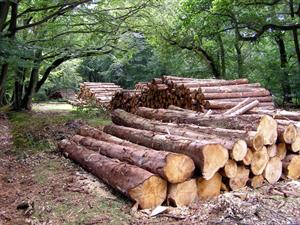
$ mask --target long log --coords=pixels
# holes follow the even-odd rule
[[[169,184],[168,187],[168,194],[167,199],[169,202],[169,204],[179,207],[183,206],[187,206],[191,204],[197,197],[197,186],[196,179],[191,179],[184,182],[175,184]]]
[[[165,200],[167,192],[167,182],[161,178],[143,169],[132,165],[108,158],[107,157],[77,145],[73,142],[64,140],[59,143],[59,147],[66,156],[78,163],[87,170],[102,180],[109,185],[118,190],[139,204],[142,209],[155,207],[161,204]]]
[[[162,123],[158,121],[151,120],[143,118],[127,112],[123,110],[117,109],[112,112],[111,115],[112,120],[115,124],[120,125],[131,127],[138,129],[148,130],[151,131],[164,133],[181,136],[189,138],[198,139],[196,140],[202,139],[211,140],[212,143],[218,143],[222,145],[229,150],[231,150],[232,157],[237,161],[241,161],[246,153],[247,149],[247,144],[245,140],[238,138],[235,139],[233,136],[225,137],[219,137],[219,135],[214,135],[214,132],[208,133],[206,128],[202,129],[204,132],[199,131],[201,128],[193,130],[189,129],[189,125],[180,124]],[[248,138],[247,134],[243,135],[239,136],[243,138]],[[257,138],[253,141],[255,142]]]
[[[171,81],[167,81],[168,84],[173,83],[174,83],[179,86],[182,85],[189,88],[196,87],[205,87],[216,86],[233,85],[244,84],[248,84],[248,80],[246,79],[228,80],[207,80],[203,79],[205,80],[193,80],[186,82],[182,81],[178,81],[174,82],[170,80]]]
[[[218,93],[235,92],[254,92],[258,90],[260,91],[262,90],[266,90],[263,88],[261,88],[259,83],[253,83],[255,84],[250,84],[232,85],[221,86],[205,87],[201,87],[202,94],[203,93]]]
[[[190,157],[194,160],[196,166],[200,168],[203,176],[206,179],[210,179],[218,170],[224,166],[228,159],[228,150],[221,145],[207,140],[195,140],[179,136],[171,135],[166,135],[150,131],[136,129],[114,125],[109,125],[104,127],[104,131],[108,133],[116,136],[120,138],[128,140],[134,143],[142,145],[159,150],[168,151],[186,155]]]
[[[257,126],[256,126],[259,122],[261,116],[251,115],[245,115],[234,117],[226,117],[218,115],[216,116],[203,117],[197,113],[189,113],[172,110],[164,109],[154,109],[143,107],[139,107],[135,113],[140,116],[145,118],[159,120],[165,122],[170,122],[185,123],[198,125],[202,126],[215,127],[230,129],[246,130],[250,130],[255,131]]]
[[[256,97],[261,97],[270,96],[270,92],[264,89],[263,90],[259,90],[254,92],[240,92],[222,93],[205,93],[204,96],[206,100],[217,99],[239,98]]]
[[[234,109],[229,113],[226,112],[224,115],[233,116],[235,116],[243,114],[251,109],[255,107],[259,104],[259,101],[257,100],[256,100],[249,102],[249,103],[239,107],[237,107]]]
[[[118,159],[140,167],[149,171],[155,174],[159,175],[171,183],[176,183],[183,182],[192,176],[193,172],[195,168],[193,161],[187,156],[179,154],[167,152],[163,152],[157,151],[151,149],[137,148],[128,147],[112,143],[97,140],[92,138],[74,135],[71,140],[87,148],[92,150],[97,151],[101,154],[109,157]]]

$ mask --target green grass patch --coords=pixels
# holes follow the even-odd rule
[[[60,136],[58,135],[64,135],[71,132],[72,127],[68,127],[67,124],[75,120],[80,120],[83,122],[92,126],[101,126],[109,124],[110,122],[109,118],[106,112],[97,108],[73,108],[70,110],[56,111],[53,104],[49,104],[48,110],[43,111],[21,112],[12,112],[8,113],[9,118],[12,125],[12,131],[14,146],[14,152],[21,157],[26,155],[43,151],[44,152],[52,151],[56,149],[56,143]],[[43,107],[46,107],[44,103]]]

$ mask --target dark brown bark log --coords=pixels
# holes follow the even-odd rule
[[[187,179],[191,177],[195,168],[193,161],[188,157],[184,155],[167,152],[163,152],[150,149],[128,147],[116,144],[98,140],[92,138],[74,135],[71,140],[87,148],[92,150],[97,151],[101,154],[109,157],[118,159],[140,167],[149,171],[155,174],[159,175],[171,183],[177,183],[186,181]]]
[[[216,144],[210,140],[194,140],[189,138],[185,138],[180,136],[159,134],[151,131],[141,130],[125,127],[114,125],[109,125],[104,127],[104,131],[108,133],[116,136],[120,138],[125,139],[134,143],[146,146],[154,149],[173,152],[186,155],[190,157],[194,160],[195,165],[201,169],[202,174],[205,179],[210,179],[220,168],[224,166],[228,159],[228,151],[224,147],[219,144]]]
[[[167,191],[167,183],[159,177],[145,170],[135,166],[112,159],[77,145],[73,142],[64,140],[60,142],[59,147],[66,156],[78,163],[87,170],[102,180],[106,183],[129,197],[138,203],[141,208],[152,208],[158,206],[165,200]]]

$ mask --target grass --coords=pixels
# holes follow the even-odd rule
[[[37,153],[42,151],[47,152],[52,151],[56,149],[56,142],[59,138],[67,133],[73,132],[65,125],[76,120],[81,120],[82,122],[96,127],[106,125],[110,123],[110,121],[106,113],[102,110],[95,108],[75,108],[68,104],[64,103],[44,103],[42,104],[34,105],[32,112],[10,112],[8,113],[10,121],[12,125],[12,132],[14,144],[14,152],[18,155],[22,157],[27,154]]]

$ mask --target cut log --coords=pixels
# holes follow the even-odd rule
[[[111,115],[112,120],[115,124],[120,125],[132,127],[138,129],[148,130],[151,131],[164,133],[168,134],[181,136],[198,140],[211,140],[212,143],[217,143],[222,145],[227,149],[231,150],[233,158],[238,161],[243,159],[243,158],[246,153],[247,149],[247,145],[246,141],[237,138],[235,141],[233,137],[219,137],[219,135],[213,135],[214,132],[208,133],[206,128],[202,129],[205,132],[200,132],[200,127],[196,132],[196,129],[189,129],[190,126],[182,124],[160,123],[162,122],[146,119],[127,112],[123,110],[117,109],[112,112]],[[242,137],[246,137],[246,132],[241,132],[245,135],[239,135]]]
[[[201,87],[202,94],[203,93],[223,93],[240,92],[252,92],[266,90],[263,88],[261,88],[259,83],[255,83],[257,84],[251,84],[233,85],[220,86],[206,87]]]
[[[230,179],[229,181],[229,185],[232,190],[237,190],[242,188],[246,186],[247,181],[249,180],[249,176],[250,170],[248,169],[244,166],[238,166],[237,171],[237,173],[235,177]]]
[[[246,99],[242,101],[232,108],[228,110],[224,113],[222,114],[224,115],[231,116],[229,115],[233,116],[242,114],[247,111],[249,110],[248,108],[246,111],[242,110],[239,109],[243,109],[246,106],[253,102],[255,102],[254,106],[253,107],[251,106],[252,108],[256,106],[259,102],[256,100],[252,101],[250,98],[246,98]],[[238,113],[238,114],[235,113],[239,112]]]
[[[168,187],[168,196],[167,198],[170,204],[178,207],[191,205],[190,204],[197,198],[197,186],[196,179],[191,179],[189,180],[181,183],[173,184],[169,184]]]
[[[162,109],[154,109],[142,107],[139,107],[136,112],[136,114],[144,118],[160,120],[164,122],[173,122],[189,124],[194,124],[202,126],[214,127],[230,129],[247,130],[256,130],[256,124],[258,124],[261,117],[254,115],[245,115],[234,117],[215,116],[203,117],[196,113],[190,113],[182,112],[174,110]]]
[[[224,168],[224,172],[226,177],[231,178],[235,177],[237,174],[237,164],[234,160],[230,159],[229,159],[225,165]]]
[[[297,130],[296,126],[292,123],[291,123],[286,127],[285,126],[284,130],[279,129],[279,140],[282,142],[284,142],[288,144],[293,144],[291,143],[295,142],[297,134]]]
[[[218,110],[222,110],[231,109],[231,108],[236,106],[239,102],[244,100],[244,98],[237,98],[239,99],[226,100],[221,99],[217,100],[211,100],[207,101],[207,103],[206,108],[209,109]],[[272,99],[271,97],[269,102],[264,102],[259,99],[262,98],[268,98],[270,97],[255,97],[249,99],[260,101],[260,102],[257,107],[260,108],[268,109],[272,109],[272,111],[275,107],[274,102],[273,104]],[[253,113],[252,110],[249,110],[249,114],[255,114],[257,113]],[[269,100],[267,99],[262,99],[265,100]]]
[[[290,149],[294,152],[299,152],[300,150],[300,132],[298,132],[294,142],[290,145]]]
[[[288,178],[295,180],[299,179],[300,177],[300,155],[288,155],[283,161],[283,165],[284,171]]]
[[[142,209],[151,208],[158,206],[165,200],[167,193],[167,182],[161,178],[143,169],[132,165],[108,158],[107,157],[77,145],[73,142],[64,140],[59,143],[59,147],[66,156],[78,163],[87,170],[102,180],[109,185],[118,190],[132,199],[137,202]]]
[[[114,125],[109,125],[104,127],[104,131],[108,133],[116,136],[120,138],[128,140],[134,143],[142,145],[159,150],[168,151],[177,153],[184,154],[192,158],[197,166],[201,169],[202,174],[205,179],[210,179],[218,170],[224,166],[228,159],[228,150],[219,144],[212,143],[211,141],[203,140],[195,140],[179,136],[171,135],[166,135],[149,131],[136,129]]]
[[[277,146],[277,149],[276,156],[280,158],[282,160],[286,157],[287,149],[286,145],[283,141],[281,144],[280,142]]]
[[[269,156],[266,147],[264,147],[259,151],[255,151],[253,154],[253,156],[251,164],[251,170],[254,175],[258,175],[262,174],[269,160]]]
[[[264,173],[263,175],[266,180],[271,184],[273,184],[277,182],[280,178],[282,174],[282,162],[280,158],[275,156],[276,157],[271,158],[267,164],[265,168]]]
[[[251,186],[254,188],[258,188],[263,186],[264,182],[264,180],[265,180],[263,175],[258,175],[254,176],[251,180]]]
[[[261,97],[270,96],[270,92],[265,89],[264,89],[253,92],[241,92],[223,93],[205,93],[204,96],[206,100],[217,99],[222,99],[235,98],[239,98],[256,97]]]
[[[243,140],[238,140],[233,147],[231,153],[230,151],[231,158],[235,160],[236,161],[242,161],[246,155],[247,153],[247,143]]]
[[[208,180],[204,179],[205,178],[200,178],[197,180],[198,192],[198,197],[201,199],[205,199],[213,197],[220,195],[221,188],[222,182],[222,177],[219,173],[215,173],[213,177]]]
[[[271,145],[270,145],[266,147],[267,149],[268,154],[270,158],[271,158],[277,155],[277,145],[275,144]]]
[[[247,154],[246,155],[243,159],[243,161],[244,165],[248,166],[251,165],[252,160],[253,156],[253,152],[251,148],[248,148],[247,150]]]
[[[133,148],[98,140],[92,138],[76,135],[72,137],[72,141],[73,141],[87,148],[92,150],[97,151],[101,154],[109,157],[118,159],[140,167],[160,176],[164,178],[171,183],[177,183],[182,182],[186,180],[191,177],[195,168],[193,161],[188,156],[180,154],[165,152],[156,151],[152,149],[148,149],[137,147]]]
[[[267,145],[271,145],[276,143],[277,137],[277,121],[275,120],[271,117],[267,115],[264,115],[260,120],[259,124],[257,128],[257,133],[261,134],[264,138],[264,144]]]

